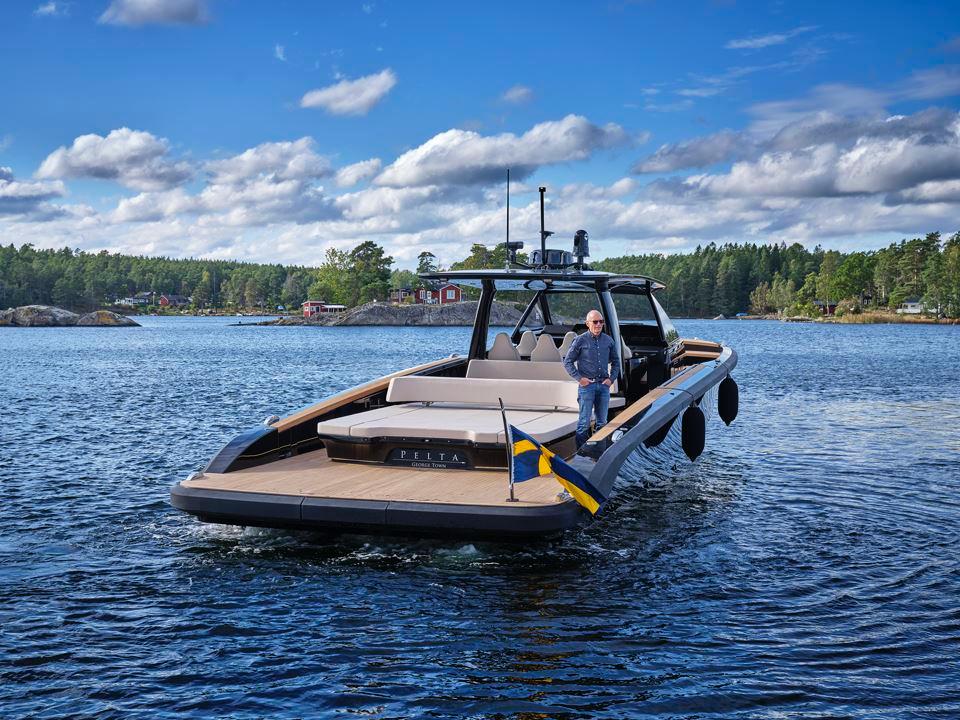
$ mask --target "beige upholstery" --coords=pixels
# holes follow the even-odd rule
[[[520,361],[520,356],[506,333],[501,332],[496,335],[493,344],[487,354],[489,360],[506,361]]]
[[[536,336],[533,332],[528,330],[523,333],[517,346],[517,350],[521,358],[529,357],[536,346],[537,342]]]
[[[543,332],[540,336],[535,347],[530,356],[530,361],[541,362],[555,362],[559,363],[562,359],[553,339],[549,334]]]
[[[552,380],[574,382],[561,363],[549,362],[515,362],[473,359],[469,361],[466,378],[480,378],[534,380]],[[616,408],[621,407],[626,403],[623,397],[611,396],[610,401],[610,408]],[[618,392],[618,380],[611,388],[612,393]]]
[[[632,357],[633,353],[623,338],[621,336],[621,360],[624,362]]]
[[[532,361],[519,363],[505,361],[473,359],[469,361],[466,378],[508,379],[527,380],[552,380],[574,382],[567,372],[561,363]]]
[[[508,411],[508,421],[541,442],[551,442],[575,431],[578,413],[577,384],[568,376],[559,362],[521,362],[474,359],[469,362],[467,378],[413,376],[392,378],[387,393],[388,402],[400,403],[317,423],[317,431],[320,436],[363,438],[422,438],[459,440],[480,443],[505,443],[498,398],[503,398]],[[483,374],[494,374],[500,371],[510,371],[524,378],[478,377]],[[611,397],[610,406],[615,408],[624,406],[624,397]]]
[[[479,443],[506,444],[501,411],[492,408],[437,406],[425,407],[419,404],[390,406],[318,423],[318,435],[325,436],[361,438],[365,439],[402,437],[458,440]],[[512,410],[507,413],[509,422],[542,443],[550,442],[575,432],[578,414],[572,411],[560,412],[541,410]]]
[[[416,402],[433,403],[437,402],[489,406],[498,406],[498,398],[502,398],[507,407],[578,408],[577,385],[571,381],[433,377],[425,376],[407,376],[393,378],[390,382],[386,398],[388,402]]]
[[[568,331],[565,335],[561,344],[559,348],[559,353],[562,359],[563,358],[578,335],[572,331]]]

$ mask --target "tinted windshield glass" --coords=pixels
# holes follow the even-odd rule
[[[613,302],[620,322],[640,323],[656,325],[657,321],[649,296],[645,294],[612,293]]]
[[[661,324],[663,328],[663,332],[665,340],[668,345],[677,340],[679,336],[669,317],[655,298],[652,298],[657,313],[660,319]]]
[[[599,298],[595,292],[567,292],[565,293],[548,293],[547,297],[553,324],[570,325],[582,324],[588,312],[592,310],[600,310]]]

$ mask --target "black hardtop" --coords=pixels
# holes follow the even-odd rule
[[[436,271],[418,274],[422,280],[448,282],[465,286],[482,287],[484,281],[491,282],[497,290],[539,290],[543,289],[565,291],[601,290],[608,289],[615,292],[619,289],[638,291],[657,292],[665,287],[663,283],[649,277],[591,270],[539,268],[535,269],[489,269]]]

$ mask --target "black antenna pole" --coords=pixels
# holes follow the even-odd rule
[[[509,214],[510,210],[510,169],[507,167],[506,173],[507,177],[506,196],[506,241],[509,254],[510,230],[510,218]]]
[[[540,219],[541,229],[540,233],[541,237],[541,263],[546,263],[546,246],[545,246],[547,235],[544,222],[544,208],[546,187],[540,185],[539,189],[540,199]]]

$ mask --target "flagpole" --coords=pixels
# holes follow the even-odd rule
[[[514,495],[513,451],[513,447],[512,434],[506,417],[504,405],[502,398],[498,398],[500,406],[505,433],[509,479],[509,494],[508,502],[518,502]]]

